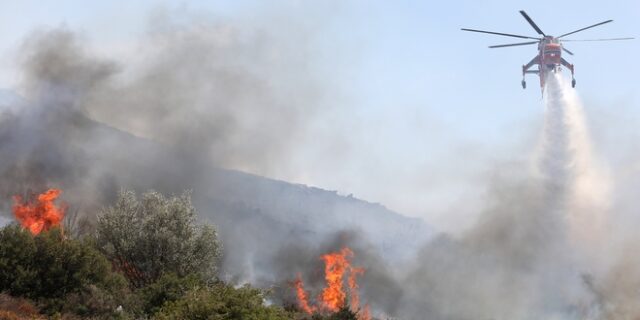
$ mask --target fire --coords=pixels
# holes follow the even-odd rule
[[[309,314],[311,314],[317,311],[317,307],[309,305],[308,297],[306,292],[304,289],[304,285],[302,281],[301,276],[299,273],[297,277],[294,283],[294,284],[296,288],[296,294],[298,298],[300,308],[305,312]]]
[[[350,303],[351,310],[358,310],[360,307],[359,293],[358,292],[359,287],[355,278],[359,275],[363,275],[365,271],[364,268],[353,268],[350,274],[348,279],[348,283],[349,289],[351,294]]]
[[[347,283],[350,310],[357,314],[359,320],[370,320],[370,314],[368,305],[362,311],[360,308],[359,287],[356,280],[357,276],[364,274],[364,268],[356,267],[352,266],[350,260],[354,255],[352,250],[346,247],[338,252],[330,253],[320,256],[326,266],[324,267],[326,286],[318,297],[319,307],[310,304],[300,274],[294,282],[300,309],[309,314],[312,314],[320,310],[327,312],[336,312],[345,306],[347,299],[347,293],[345,290],[345,278]]]
[[[327,286],[323,291],[320,298],[324,306],[329,310],[333,312],[336,312],[343,307],[346,299],[346,294],[343,289],[344,277],[345,273],[351,269],[348,259],[349,257],[353,256],[353,252],[348,248],[344,248],[339,252],[326,254],[321,257],[325,264],[325,278]]]
[[[56,206],[54,202],[62,192],[58,189],[50,189],[45,192],[37,196],[36,201],[30,202],[24,202],[22,197],[16,195],[14,198],[13,212],[16,218],[24,228],[29,229],[32,234],[36,235],[43,231],[49,230],[51,227],[58,226],[63,219],[65,210],[63,206]]]

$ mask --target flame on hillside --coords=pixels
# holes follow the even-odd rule
[[[62,192],[60,189],[50,189],[39,195],[32,201],[24,201],[22,197],[17,195],[13,197],[14,201],[13,210],[13,214],[23,227],[29,230],[32,234],[36,235],[51,228],[59,225],[63,218],[65,210],[64,206],[57,206],[54,202]]]
[[[354,256],[353,251],[345,247],[341,251],[322,255],[321,258],[324,262],[324,274],[326,285],[318,297],[318,305],[312,305],[305,290],[301,275],[299,275],[294,282],[299,308],[310,315],[317,312],[334,313],[345,307],[348,301],[350,310],[358,315],[358,320],[369,320],[370,316],[369,307],[365,305],[364,309],[360,309],[360,300],[357,281],[357,276],[364,274],[365,269],[360,267],[353,267],[350,260]]]

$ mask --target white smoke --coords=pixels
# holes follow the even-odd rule
[[[491,188],[483,211],[476,225],[458,239],[443,238],[429,244],[417,259],[418,265],[406,280],[406,292],[401,311],[403,319],[531,319],[596,320],[611,319],[610,303],[606,297],[613,286],[607,283],[611,268],[607,263],[616,260],[603,254],[610,235],[607,229],[611,184],[605,167],[599,164],[591,145],[585,117],[576,92],[558,72],[548,76],[544,99],[545,117],[538,147],[534,151],[530,168],[515,173],[501,167],[498,176],[489,181]]]

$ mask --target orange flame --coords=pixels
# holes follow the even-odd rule
[[[353,256],[353,252],[348,248],[344,248],[339,252],[326,254],[321,257],[325,264],[325,278],[327,286],[323,291],[320,297],[320,300],[327,309],[332,312],[336,312],[343,307],[346,299],[346,294],[343,290],[344,276],[346,272],[350,269],[349,257]]]
[[[358,314],[357,318],[359,319],[357,320],[371,320],[370,310],[369,305],[365,305],[365,307],[362,311],[362,312]]]
[[[365,271],[364,268],[352,268],[348,279],[348,283],[350,295],[350,307],[352,311],[356,312],[360,309],[359,288],[356,280],[356,276],[364,274]]]
[[[306,292],[304,289],[304,285],[302,281],[301,276],[299,273],[297,277],[294,283],[294,284],[296,288],[296,294],[298,298],[300,308],[305,312],[309,314],[311,314],[317,311],[317,309],[315,306],[311,306],[308,300],[308,297]]]
[[[321,258],[324,262],[325,266],[325,276],[326,286],[323,290],[318,299],[323,310],[330,312],[336,312],[345,306],[347,295],[344,289],[345,276],[347,276],[347,281],[351,311],[357,314],[358,320],[371,320],[368,304],[363,310],[360,310],[359,287],[356,280],[357,276],[364,274],[365,269],[351,266],[350,259],[354,256],[353,251],[345,247],[341,251],[322,255]],[[300,309],[309,314],[316,312],[320,308],[310,305],[300,274],[294,282]]]
[[[32,234],[36,235],[43,231],[49,230],[51,227],[58,226],[64,217],[64,207],[59,207],[54,204],[54,202],[62,192],[58,189],[50,189],[45,192],[37,196],[37,201],[31,203],[23,202],[22,197],[15,195],[14,198],[13,212],[16,218],[24,228],[29,229]]]

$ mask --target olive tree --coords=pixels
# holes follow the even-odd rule
[[[179,196],[166,197],[154,191],[145,192],[139,200],[133,191],[122,190],[119,194],[114,205],[102,209],[98,217],[97,228],[97,243],[104,253],[135,287],[141,287],[155,281],[165,274],[170,273],[181,277],[196,273],[206,279],[212,278],[216,272],[216,267],[221,251],[214,226],[196,224],[196,211],[191,202],[190,192],[186,192]]]

